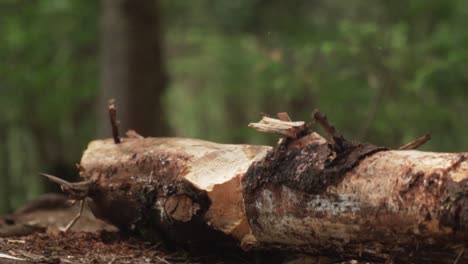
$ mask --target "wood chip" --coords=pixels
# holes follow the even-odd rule
[[[10,259],[12,260],[16,260],[25,261],[25,259],[12,256],[7,254],[1,253],[0,254],[0,258]]]
[[[25,240],[21,240],[7,239],[7,242],[10,243],[15,243],[24,244],[27,242]]]
[[[301,121],[294,122],[284,121],[277,119],[264,116],[260,122],[256,123],[250,123],[249,126],[257,130],[257,131],[269,133],[273,133],[292,138],[297,138],[297,134],[304,129],[306,125],[305,122]]]

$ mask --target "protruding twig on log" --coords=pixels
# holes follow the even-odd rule
[[[250,123],[249,126],[261,132],[272,133],[278,134],[284,136],[295,139],[299,136],[300,132],[306,130],[306,123],[302,121],[293,122],[281,120],[264,116],[263,116],[260,122],[256,123]]]
[[[398,150],[408,150],[415,149],[419,147],[425,143],[432,138],[430,134],[427,134],[423,136],[408,143],[398,148]]]
[[[353,143],[345,139],[341,134],[337,133],[337,132],[334,126],[330,124],[325,114],[319,112],[317,108],[316,110],[313,111],[313,117],[316,123],[317,123],[324,129],[328,136],[329,140],[329,145],[333,151],[330,159],[334,159],[337,155],[337,154],[342,152],[346,150],[348,148],[354,145]]]
[[[117,144],[121,142],[119,134],[119,122],[117,119],[117,114],[115,104],[115,100],[110,98],[108,108],[110,120],[112,131],[112,135],[115,143]]]
[[[463,255],[466,249],[465,247],[461,249],[460,252],[457,257],[453,263],[454,264],[458,264],[459,261]]]
[[[337,144],[336,143],[335,141],[336,133],[335,127],[329,123],[326,116],[322,113],[318,111],[318,109],[314,110],[312,115],[313,115],[314,120],[324,129],[327,134],[329,138],[329,142],[333,145]]]
[[[66,233],[67,232],[72,228],[79,219],[81,217],[85,203],[85,202],[84,198],[83,200],[80,200],[80,206],[78,214],[73,218],[70,222],[62,231]]]
[[[45,177],[51,181],[56,183],[60,185],[61,189],[71,197],[72,199],[81,200],[87,197],[92,186],[94,184],[93,181],[89,180],[81,182],[73,183],[66,181],[55,176],[43,173],[39,174]]]
[[[82,214],[85,203],[85,200],[88,196],[91,188],[94,183],[90,180],[76,183],[71,183],[55,176],[43,173],[39,173],[43,176],[56,183],[60,185],[62,190],[69,195],[72,199],[80,201],[80,208],[78,213],[63,230],[63,232],[68,232],[74,225],[78,221]]]

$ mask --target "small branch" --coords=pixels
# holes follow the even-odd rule
[[[313,113],[313,117],[318,124],[324,129],[327,134],[329,138],[329,142],[333,145],[337,144],[336,143],[335,141],[336,133],[335,127],[329,123],[326,116],[322,113],[317,110],[316,109]]]
[[[80,206],[78,214],[74,217],[70,223],[63,229],[63,232],[68,232],[75,224],[78,221],[82,214],[85,203],[85,202],[84,198],[83,200],[80,200]]]
[[[63,230],[65,233],[69,231],[79,219],[81,217],[85,203],[85,200],[88,196],[91,189],[94,184],[95,183],[91,180],[75,183],[71,183],[55,176],[43,173],[39,173],[51,181],[56,183],[60,185],[62,190],[74,199],[74,202],[79,199],[80,203],[80,208],[78,213],[72,220]]]
[[[39,174],[45,177],[51,181],[58,184],[63,188],[72,188],[73,183],[71,183],[55,176],[43,173],[41,173]]]
[[[427,134],[423,136],[398,148],[398,150],[408,150],[415,149],[427,142],[427,141],[431,139],[431,135],[429,134]]]
[[[39,174],[45,177],[51,181],[56,183],[60,185],[61,189],[71,197],[72,199],[81,200],[87,197],[94,183],[92,180],[82,181],[84,182],[71,183],[55,176],[43,173]]]
[[[465,247],[461,250],[460,251],[460,252],[457,257],[453,263],[453,264],[457,264],[463,255],[466,249]]]
[[[286,121],[281,120],[264,116],[259,123],[250,123],[249,126],[261,132],[272,133],[277,134],[291,138],[297,138],[299,133],[304,130],[306,126],[305,122],[301,121],[294,122]]]
[[[108,108],[110,120],[112,131],[112,135],[115,143],[117,144],[121,142],[121,140],[119,134],[119,122],[117,119],[117,113],[115,105],[115,101],[114,99],[110,99]]]

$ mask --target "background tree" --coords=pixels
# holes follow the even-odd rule
[[[200,1],[199,8],[166,0],[170,67],[173,81],[169,90],[169,113],[179,110],[171,118],[174,128],[181,133],[188,133],[192,136],[227,142],[232,140],[264,143],[266,139],[248,132],[244,125],[247,120],[254,120],[260,111],[269,114],[288,110],[295,119],[309,118],[311,109],[318,107],[325,112],[351,137],[395,147],[430,131],[434,137],[424,148],[442,151],[466,150],[468,143],[459,132],[468,129],[467,80],[463,73],[467,65],[468,35],[462,28],[467,21],[468,5],[462,1],[412,0],[408,2],[350,1],[344,5],[339,1],[236,1]],[[236,114],[244,118],[232,118],[232,104],[238,104]],[[187,91],[193,95],[180,100]],[[204,124],[210,124],[211,130],[206,132]]]
[[[8,211],[24,203],[25,199],[31,199],[43,192],[46,182],[36,173],[43,171],[60,174],[67,178],[76,177],[76,171],[72,165],[77,162],[88,141],[94,138],[95,122],[94,112],[86,110],[95,104],[96,90],[96,59],[97,31],[95,26],[98,8],[95,1],[56,1],[52,0],[38,1],[23,1],[8,0],[0,2],[0,64],[0,196],[0,212]]]
[[[468,66],[468,2],[461,0],[364,1],[309,0],[200,0],[196,1],[166,0],[155,1],[133,0],[100,1],[58,0],[24,1],[3,0],[0,4],[0,153],[0,212],[10,210],[42,192],[44,187],[36,172],[44,171],[64,177],[77,177],[72,165],[79,161],[83,150],[91,139],[110,135],[105,109],[108,97],[116,97],[123,128],[133,127],[146,136],[173,135],[206,139],[219,142],[274,143],[275,138],[251,131],[245,126],[249,121],[258,120],[260,113],[274,114],[280,111],[288,111],[293,119],[309,119],[311,110],[319,107],[349,137],[382,145],[397,146],[429,132],[434,136],[422,149],[441,151],[466,151],[468,127],[468,79],[465,72]],[[167,71],[172,81],[166,86],[165,61],[167,57]],[[165,111],[172,133],[164,125]],[[103,115],[97,119],[95,108]]]
[[[98,103],[99,120],[98,124],[100,136],[109,136],[110,130],[107,111],[107,101],[111,98],[117,99],[117,106],[119,106],[119,117],[124,131],[128,129],[134,129],[139,133],[145,136],[168,136],[169,131],[165,116],[165,112],[161,104],[161,98],[166,89],[167,79],[162,50],[162,38],[159,14],[159,1],[153,0],[103,0],[102,5],[100,49],[101,53],[100,69],[100,99]]]

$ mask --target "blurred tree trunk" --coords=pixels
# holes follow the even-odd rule
[[[2,147],[0,150],[0,206],[0,213],[11,212],[11,204],[10,197],[11,199],[10,186],[10,178],[9,167],[7,163],[7,155],[6,151],[9,149],[6,147]],[[2,146],[6,146],[5,137],[0,134],[0,143]]]
[[[100,98],[98,102],[98,134],[102,137],[110,137],[110,128],[107,115],[107,102],[111,97],[116,99],[122,131],[133,129],[145,136],[166,136],[170,133],[161,100],[166,88],[167,78],[162,49],[162,37],[159,12],[159,0],[102,0],[101,35],[101,45],[100,49],[101,55]]]

